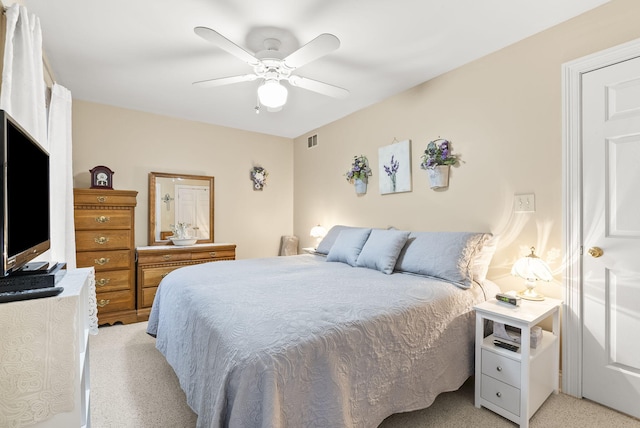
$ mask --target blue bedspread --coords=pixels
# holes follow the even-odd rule
[[[484,300],[485,294],[477,284],[468,291],[432,278],[396,273],[387,275],[375,270],[328,262],[323,257],[306,254],[296,256],[216,262],[179,268],[163,279],[156,295],[148,324],[148,333],[157,337],[157,347],[175,371],[191,407],[198,415],[198,427],[375,427],[390,414],[428,407],[439,393],[457,389],[472,374],[474,330],[473,304]]]

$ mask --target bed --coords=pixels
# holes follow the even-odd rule
[[[207,263],[180,268],[165,277],[158,288],[146,331],[156,338],[156,346],[175,371],[188,403],[198,416],[197,427],[376,427],[389,415],[428,407],[441,392],[458,389],[473,372],[474,315],[473,305],[495,295],[498,287],[486,279],[486,269],[492,254],[491,235],[483,233],[414,232],[334,226],[313,254]]]

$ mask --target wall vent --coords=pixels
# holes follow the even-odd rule
[[[309,137],[308,138],[308,148],[311,148],[317,146],[317,134],[314,135]]]

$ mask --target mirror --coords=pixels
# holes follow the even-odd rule
[[[177,224],[185,223],[190,237],[197,238],[197,243],[214,243],[214,176],[205,176],[149,172],[149,245],[172,245],[170,238]]]

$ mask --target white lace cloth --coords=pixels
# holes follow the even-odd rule
[[[98,335],[98,316],[97,305],[96,290],[95,273],[91,267],[91,274],[89,275],[88,294],[88,298],[89,326],[89,334],[94,335]]]
[[[79,386],[79,347],[78,330],[87,327],[79,311],[88,309],[90,316],[89,331],[97,333],[97,312],[95,302],[95,283],[93,269],[70,270],[58,284],[65,289],[59,296],[0,304],[0,427],[18,427],[27,426],[47,419],[58,413],[72,411],[74,407],[75,388]]]

